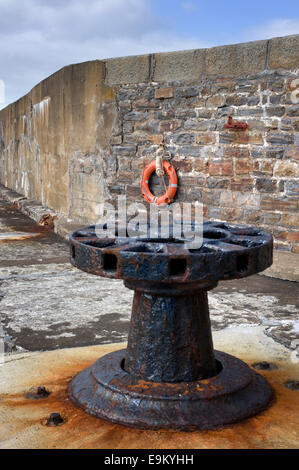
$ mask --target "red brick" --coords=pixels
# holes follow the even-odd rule
[[[268,210],[289,211],[297,211],[298,209],[298,199],[296,198],[274,198],[269,195],[267,196],[263,196],[261,200],[261,209]]]
[[[239,158],[249,158],[250,156],[250,152],[248,148],[245,148],[233,146],[226,146],[228,147],[224,147],[224,151],[223,155],[225,156]]]
[[[208,169],[209,174],[212,175],[217,176],[228,175],[232,175],[233,171],[233,169],[232,162],[228,160],[218,160],[220,161],[214,160],[216,161],[209,162]]]
[[[252,169],[252,165],[250,160],[247,160],[244,159],[240,160],[236,160],[235,163],[235,173],[236,175],[243,174],[248,174],[250,173]]]
[[[293,244],[291,250],[293,253],[299,253],[299,244]]]
[[[299,232],[289,232],[287,235],[287,240],[295,242],[299,242]]]
[[[299,227],[299,218],[298,214],[282,214],[281,221],[281,225],[291,227]]]
[[[204,172],[206,167],[206,165],[205,161],[200,158],[194,158],[193,161],[193,167],[194,171],[199,172]]]
[[[257,160],[253,162],[253,173],[256,175],[271,175],[272,177],[273,171],[273,162],[265,160],[261,161]]]
[[[177,170],[184,172],[191,172],[192,168],[192,160],[187,158],[183,159],[177,160],[172,160],[173,167]]]
[[[160,88],[155,90],[155,98],[160,99],[168,98],[172,98],[173,96],[173,89],[172,87],[170,88]]]
[[[162,143],[163,139],[163,135],[161,134],[149,134],[147,139],[151,141],[153,145],[158,145]]]
[[[252,178],[239,178],[237,179],[231,179],[231,190],[236,191],[250,191],[253,189],[254,183],[254,179]]]

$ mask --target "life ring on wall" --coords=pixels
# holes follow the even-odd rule
[[[153,161],[149,164],[148,164],[144,170],[141,181],[141,191],[144,198],[147,202],[152,203],[159,205],[164,203],[169,204],[175,196],[177,190],[178,182],[176,173],[174,168],[167,161],[163,161],[163,169],[166,173],[169,179],[169,184],[166,193],[161,196],[157,197],[153,195],[149,189],[149,179],[152,174],[156,169],[156,161]]]

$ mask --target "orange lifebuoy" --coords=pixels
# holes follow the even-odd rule
[[[141,191],[146,201],[159,205],[164,203],[169,204],[174,197],[176,193],[177,189],[177,184],[178,182],[176,173],[174,168],[167,161],[163,161],[163,168],[167,175],[169,179],[169,183],[168,188],[165,194],[156,198],[149,189],[149,179],[152,174],[156,169],[156,161],[152,161],[149,165],[147,165],[143,173],[141,183]]]

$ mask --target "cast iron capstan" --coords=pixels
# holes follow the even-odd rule
[[[117,423],[140,428],[192,430],[199,429],[214,429],[252,416],[266,408],[272,397],[272,392],[266,380],[240,360],[224,352],[214,351],[213,347],[209,314],[207,291],[215,287],[219,280],[242,278],[262,271],[272,264],[273,241],[271,235],[261,230],[246,226],[234,226],[226,223],[206,222],[203,229],[203,245],[198,249],[186,249],[182,239],[142,238],[97,238],[94,225],[75,232],[70,236],[71,250],[71,263],[80,269],[93,274],[114,279],[124,279],[126,287],[135,290],[127,349],[116,351],[100,358],[91,366],[76,376],[69,385],[69,394],[73,402],[92,415]]]

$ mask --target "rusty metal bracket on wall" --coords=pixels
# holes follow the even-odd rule
[[[245,122],[237,121],[233,121],[232,116],[229,116],[228,119],[227,123],[223,126],[227,129],[245,130],[249,127],[247,123]]]

